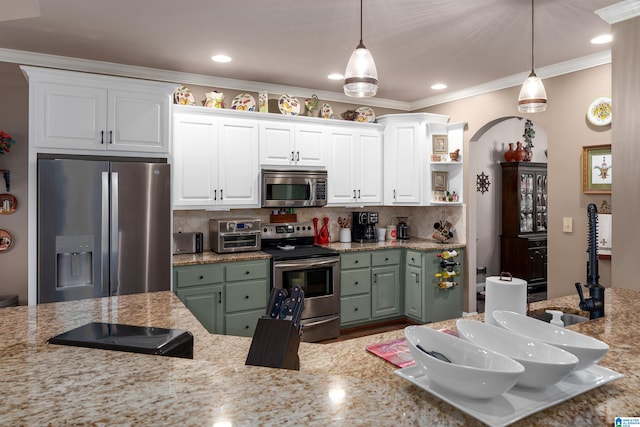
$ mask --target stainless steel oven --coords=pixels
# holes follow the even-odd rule
[[[340,333],[340,259],[338,253],[328,248],[313,245],[313,223],[296,223],[294,224],[265,224],[262,231],[262,250],[272,255],[272,286],[284,289],[290,294],[293,287],[300,286],[305,294],[302,316],[303,333],[302,340],[308,342],[314,342],[338,337]]]

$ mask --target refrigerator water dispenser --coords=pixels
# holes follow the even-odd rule
[[[89,235],[80,235],[76,236],[56,236],[57,272],[56,288],[61,288],[81,286],[93,286],[92,261],[94,250],[93,236]]]

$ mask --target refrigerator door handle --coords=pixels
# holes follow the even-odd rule
[[[100,247],[101,245],[100,255],[101,253],[101,266],[102,266],[100,274],[102,296],[109,296],[109,285],[108,280],[104,280],[109,276],[104,274],[104,269],[108,266],[109,256],[109,172],[103,171],[101,175],[102,180],[101,203],[101,225],[102,229]]]
[[[111,222],[110,247],[110,290],[110,295],[117,295],[119,286],[119,235],[118,212],[119,172],[111,172],[111,208],[110,212]]]

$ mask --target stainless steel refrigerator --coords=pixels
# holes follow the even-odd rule
[[[171,245],[170,166],[165,163],[153,163],[68,159],[38,159],[38,302],[42,303],[164,290],[170,290],[171,260]]]

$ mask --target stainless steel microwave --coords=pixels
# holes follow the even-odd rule
[[[307,171],[295,170],[288,171],[284,170],[262,170],[262,207],[311,207],[324,206],[327,202],[327,172],[320,170]]]

